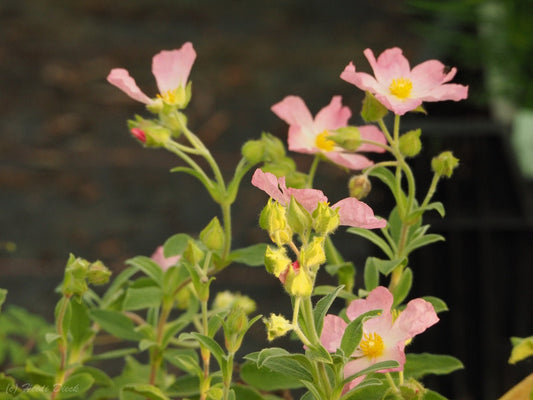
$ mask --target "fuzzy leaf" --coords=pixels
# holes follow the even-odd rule
[[[90,313],[91,318],[101,326],[103,330],[119,338],[126,339],[124,340],[138,341],[142,339],[142,335],[134,330],[135,326],[131,320],[120,312],[111,310],[92,310]]]
[[[385,240],[378,235],[374,232],[368,229],[360,228],[356,227],[352,227],[348,229],[347,228],[347,232],[358,235],[365,238],[373,243],[379,247],[389,258],[393,258],[393,252],[392,250]]]
[[[464,368],[462,362],[456,358],[448,355],[440,355],[425,353],[419,354],[406,354],[406,362],[404,368],[404,375],[407,377],[411,377],[418,379],[430,374],[440,375],[444,375]]]
[[[131,384],[123,386],[122,390],[124,391],[136,393],[146,397],[147,398],[153,400],[170,400],[170,398],[165,395],[158,387],[152,385],[146,384]]]
[[[160,287],[152,286],[137,288],[128,288],[124,299],[123,306],[123,310],[137,310],[150,308],[155,307],[159,307],[161,304],[163,294]]]
[[[162,287],[164,273],[160,266],[154,261],[150,258],[143,256],[138,256],[126,261],[127,264],[132,266],[136,268],[144,273],[148,276],[151,277],[158,286]]]
[[[289,375],[274,371],[264,366],[259,368],[256,363],[251,361],[247,361],[241,366],[240,373],[241,379],[250,386],[263,391],[273,391],[287,389],[294,389],[302,387],[302,383],[297,379]]]
[[[407,296],[410,290],[412,285],[413,275],[411,268],[406,268],[402,273],[401,277],[393,291],[394,300],[393,307],[399,305]]]
[[[264,265],[264,258],[267,246],[267,245],[263,243],[259,243],[254,245],[235,250],[230,253],[229,258],[232,262],[236,262],[250,266],[260,266]]]

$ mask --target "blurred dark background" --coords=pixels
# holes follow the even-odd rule
[[[54,292],[69,253],[89,259],[100,259],[116,272],[123,268],[125,260],[137,254],[148,255],[170,235],[180,232],[197,233],[218,211],[198,183],[188,176],[168,173],[178,160],[163,151],[142,149],[129,135],[125,121],[136,113],[147,116],[144,108],[104,81],[111,67],[126,67],[149,96],[157,92],[150,68],[152,56],[162,49],[178,48],[186,41],[192,41],[199,56],[192,69],[193,99],[187,111],[190,126],[209,146],[229,176],[238,160],[241,143],[268,131],[285,140],[288,127],[271,112],[269,107],[290,93],[303,97],[314,114],[338,93],[353,111],[352,123],[358,124],[361,93],[338,76],[351,59],[359,69],[370,71],[362,50],[369,47],[377,54],[389,47],[400,46],[413,65],[434,57],[459,69],[455,82],[471,85],[468,101],[428,104],[429,114],[405,117],[404,127],[423,127],[423,153],[413,161],[421,192],[429,185],[431,157],[449,149],[462,161],[453,179],[442,182],[436,196],[448,208],[445,220],[428,214],[433,232],[443,234],[448,240],[417,252],[411,261],[415,276],[412,296],[435,295],[445,300],[451,311],[441,315],[441,322],[415,341],[411,350],[453,354],[464,362],[466,370],[425,382],[451,399],[496,399],[533,369],[531,360],[509,367],[510,336],[524,337],[533,334],[533,255],[533,230],[531,180],[524,178],[512,147],[511,126],[513,111],[527,105],[533,73],[523,68],[531,51],[530,1],[343,1],[297,1],[134,0],[113,2],[101,0],[1,0],[0,9],[0,239],[0,286],[9,289],[7,304],[20,305],[51,320],[57,296]],[[262,314],[285,311],[289,303],[278,282],[263,270],[234,266],[217,278],[216,287],[241,291],[257,299]],[[257,226],[257,217],[266,197],[245,180],[235,209],[235,248],[267,240],[266,235]],[[345,197],[348,173],[324,164],[315,182],[333,201]],[[378,255],[379,249],[341,231],[337,239],[345,257],[355,262],[361,273],[367,255]],[[391,207],[386,190],[377,183],[367,202],[381,215],[387,215]],[[253,332],[252,343],[261,346],[266,337],[260,326]],[[309,168],[310,157],[295,155],[302,172]],[[504,76],[504,83],[520,82],[512,86],[492,82],[491,76]],[[501,11],[511,4],[516,15]],[[514,76],[501,69],[512,64]],[[511,26],[514,32],[493,31]],[[504,36],[503,43],[490,39]]]

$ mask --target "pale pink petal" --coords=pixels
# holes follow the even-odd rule
[[[423,332],[429,327],[440,321],[432,305],[432,304],[422,299],[418,298],[410,301],[395,321],[393,328],[398,339],[399,340],[406,340],[415,336]]]
[[[323,326],[320,338],[320,342],[328,352],[333,353],[339,348],[341,344],[342,338],[346,329],[347,323],[343,319],[335,315],[327,314],[324,319]]]
[[[365,203],[353,197],[348,197],[334,204],[331,208],[338,208],[339,210],[340,224],[343,225],[371,229],[382,228],[386,226],[387,222],[385,219],[376,218],[372,209]]]
[[[332,151],[323,153],[325,157],[332,161],[334,163],[342,166],[352,170],[362,170],[374,164],[374,162],[370,160],[366,157],[362,155],[354,153],[348,153],[342,152]]]
[[[345,68],[343,72],[341,73],[340,78],[358,87],[359,89],[372,92],[373,93],[385,91],[382,86],[373,76],[363,72],[357,73],[355,67],[351,61]]]
[[[373,125],[368,125],[364,126],[359,126],[358,128],[362,139],[372,141],[386,145],[387,141],[383,133],[380,129]],[[381,153],[386,152],[384,148],[371,144],[364,143],[356,150],[362,152],[374,152]]]
[[[304,133],[299,125],[290,125],[288,133],[288,146],[289,150],[304,153],[313,154],[319,151],[316,147],[316,135],[309,131]]]
[[[287,96],[280,102],[272,106],[271,109],[276,115],[290,125],[298,125],[303,130],[313,130],[313,118],[304,101],[299,96]]]
[[[128,71],[124,69],[120,68],[112,69],[107,77],[107,81],[120,89],[124,92],[130,97],[137,101],[147,104],[151,103],[152,100],[141,91],[137,85],[134,79],[130,76]]]
[[[342,106],[342,100],[341,96],[334,96],[329,105],[321,109],[317,114],[314,121],[315,129],[317,134],[321,133],[324,130],[335,130],[339,128],[347,126],[349,118],[351,117],[351,112],[349,108],[345,106]]]
[[[455,68],[451,69],[447,74],[445,70],[446,68],[444,64],[437,60],[428,60],[414,67],[411,72],[409,78],[413,83],[412,96],[415,97],[423,95],[434,88],[452,79],[456,72]]]
[[[364,53],[372,68],[377,81],[388,86],[392,81],[392,79],[404,77],[408,77],[410,72],[410,68],[408,60],[403,55],[401,48],[393,47],[395,48],[388,49],[382,52],[376,61],[371,49],[366,49]]]
[[[289,196],[293,196],[308,212],[312,213],[316,208],[319,202],[328,202],[328,198],[324,194],[322,191],[315,189],[305,189],[287,188],[285,193]]]
[[[468,98],[468,86],[465,86],[457,84],[445,84],[439,86],[435,88],[421,98],[425,101],[437,101],[448,100],[459,101]]]
[[[161,94],[177,89],[179,87],[186,87],[191,69],[196,57],[196,53],[191,43],[187,42],[179,50],[162,51],[154,56],[152,62],[152,71],[157,83],[158,89]]]
[[[393,295],[388,289],[382,286],[378,286],[370,292],[366,298],[353,300],[347,308],[346,313],[349,319],[353,320],[362,314],[374,310],[382,310],[382,315],[386,313],[390,314],[390,310],[393,303]]]
[[[275,200],[284,205],[287,205],[290,199],[290,195],[286,195],[282,190],[286,190],[285,179],[283,178],[278,179],[273,173],[264,172],[259,168],[257,168],[252,177],[251,183],[255,186],[264,191],[271,197]],[[282,184],[282,189],[280,189],[280,184]]]
[[[181,257],[180,255],[173,256],[169,257],[165,257],[164,254],[163,246],[158,246],[154,252],[151,257],[153,261],[154,261],[160,266],[162,270],[166,270],[177,263]]]
[[[366,357],[362,357],[349,362],[345,365],[343,373],[345,379],[369,367],[373,364],[372,360]],[[366,376],[365,374],[354,379],[343,387],[343,394],[350,390],[354,388],[363,381]]]
[[[400,99],[393,95],[388,94],[384,95],[376,92],[375,96],[377,100],[381,103],[388,109],[399,115],[403,115],[407,112],[414,110],[422,104],[422,99],[418,98],[414,98]]]

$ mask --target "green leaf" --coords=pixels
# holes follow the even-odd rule
[[[90,313],[92,319],[100,325],[102,329],[115,336],[126,340],[137,341],[142,340],[142,335],[134,330],[135,326],[131,320],[120,312],[111,310],[92,310]]]
[[[148,276],[152,278],[156,284],[161,288],[163,284],[163,279],[164,273],[160,266],[154,261],[150,258],[143,256],[138,256],[126,261],[127,264],[132,266],[136,268],[144,273]]]
[[[427,389],[424,394],[422,400],[447,400],[447,398],[434,391]]]
[[[397,368],[400,364],[396,361],[388,360],[390,361],[385,361],[374,364],[348,377],[343,380],[343,385],[347,384],[356,378],[360,376],[367,375],[373,372],[381,370],[388,369]]]
[[[155,307],[159,307],[161,304],[163,293],[160,287],[148,286],[149,287],[137,288],[129,288],[127,289],[123,304],[123,311],[132,310],[136,310],[150,308]]]
[[[221,370],[225,370],[227,362],[225,358],[225,354],[221,346],[213,339],[207,336],[201,334],[197,332],[193,332],[190,334],[185,334],[186,337],[190,335],[196,339],[199,343],[205,347],[210,351],[217,361],[219,365]]]
[[[89,366],[81,366],[76,368],[75,374],[86,373],[92,376],[95,384],[98,384],[102,386],[106,386],[110,387],[114,384],[112,379],[103,371],[101,369]]]
[[[344,286],[350,293],[353,289],[355,278],[356,272],[355,267],[352,262],[344,262],[340,264],[326,264],[326,270],[330,275],[338,277],[338,284]]]
[[[394,301],[393,306],[394,307],[400,304],[407,296],[410,290],[412,285],[413,275],[411,268],[406,268],[402,273],[397,285],[393,290]]]
[[[517,362],[525,359],[529,357],[533,356],[533,336],[531,336],[526,338],[512,337],[511,342],[513,347],[512,350],[511,355],[508,362],[511,364],[515,364]]]
[[[376,177],[389,187],[392,193],[395,198],[397,204],[406,204],[406,198],[405,193],[400,189],[399,191],[397,188],[397,182],[395,176],[388,168],[384,167],[377,167],[372,169],[371,169],[368,175]]]
[[[229,260],[232,262],[236,262],[250,266],[260,266],[264,265],[264,258],[267,246],[267,245],[263,243],[259,243],[254,245],[232,251],[229,256]]]
[[[83,302],[79,303],[76,300],[71,303],[72,310],[72,314],[70,324],[70,332],[72,336],[73,346],[78,347],[82,345],[88,338],[92,336],[92,332],[90,329],[91,322],[89,317],[88,310],[86,306]]]
[[[169,341],[178,333],[184,329],[189,323],[189,321],[183,320],[180,318],[178,319],[166,324],[164,331],[163,337],[161,342],[164,349],[168,345]]]
[[[164,249],[163,250],[165,257],[170,257],[178,255],[182,255],[186,248],[190,239],[191,240],[193,239],[189,235],[182,233],[179,234],[176,234],[167,239],[163,245]]]
[[[343,400],[357,400],[355,399],[363,400],[379,400],[383,399],[383,395],[388,386],[384,385],[382,380],[377,378],[366,378],[353,389],[340,398]]]
[[[427,234],[423,236],[420,236],[422,237],[416,239],[409,242],[408,243],[406,247],[406,253],[408,254],[412,252],[412,251],[416,249],[427,245],[433,243],[440,241],[444,241],[445,239],[442,235],[436,234]]]
[[[449,310],[447,305],[444,301],[439,298],[432,296],[425,296],[421,298],[432,304],[437,314],[441,312],[447,311]]]
[[[81,373],[76,373],[69,377],[59,388],[59,394],[57,398],[58,400],[62,399],[66,399],[74,397],[79,397],[89,390],[92,386],[94,382],[94,379],[92,375],[86,372]]]
[[[297,379],[291,376],[274,371],[264,366],[259,368],[256,363],[251,361],[246,361],[241,367],[240,372],[240,376],[243,381],[254,388],[264,391],[272,391],[288,389],[294,389],[302,387],[302,383]]]
[[[322,345],[318,345],[318,346],[309,347],[306,351],[306,356],[311,360],[316,362],[320,362],[328,364],[332,364],[334,362],[333,361],[330,354],[329,353]]]
[[[313,311],[315,324],[317,328],[318,334],[320,335],[323,325],[323,320],[329,309],[333,303],[335,299],[344,286],[342,285],[337,287],[334,291],[321,298],[317,303]]]
[[[375,257],[370,257],[366,259],[365,269],[368,264],[374,264],[378,271],[382,273],[383,275],[387,276],[397,267],[405,260],[403,259],[385,260],[379,259]]]
[[[1,308],[6,299],[7,295],[7,290],[5,289],[0,289],[0,310],[1,312]]]
[[[365,289],[369,292],[374,289],[379,285],[379,271],[376,264],[367,260],[364,269],[364,277]]]
[[[188,373],[188,374],[200,376],[202,375],[203,371],[199,364],[197,355],[183,352],[175,353],[170,356],[165,356],[166,359],[181,370]]]
[[[313,383],[313,382],[302,380],[302,382],[308,390],[312,395],[314,399],[321,399],[322,397],[318,389]]]
[[[405,377],[410,377],[418,379],[430,374],[440,375],[444,375],[464,368],[462,362],[456,358],[448,355],[438,355],[426,353],[420,354],[406,354],[406,362],[404,368],[404,373]]]
[[[113,350],[111,351],[93,355],[90,357],[89,361],[108,360],[108,359],[121,358],[125,357],[126,355],[133,354],[138,352],[138,349],[134,348],[125,348],[123,349]]]
[[[253,353],[246,356],[243,358],[256,362],[259,368],[265,366],[270,369],[277,372],[300,379],[312,381],[312,375],[308,372],[312,370],[312,366],[309,360],[302,354],[291,354],[285,350],[280,348],[267,348],[257,353]]]
[[[346,328],[342,338],[340,347],[346,356],[350,357],[360,343],[363,333],[363,322],[369,318],[380,314],[383,310],[372,310],[362,314],[348,324]]]
[[[329,294],[336,290],[336,287],[331,285],[320,285],[315,287],[313,291],[313,295],[317,296],[321,295],[324,296]],[[355,299],[358,297],[353,294],[354,293],[347,292],[347,291],[343,289],[338,292],[337,297],[350,301]]]
[[[174,383],[167,390],[168,395],[177,398],[186,398],[200,394],[199,393],[199,379],[197,376],[187,375],[176,378]]]
[[[137,269],[132,267],[128,267],[119,274],[113,281],[102,298],[100,304],[100,308],[105,309],[110,307],[124,292],[124,291],[121,287],[128,282],[131,277],[136,273],[137,273]]]
[[[430,203],[426,206],[422,208],[418,209],[423,211],[425,211],[423,212],[430,210],[435,210],[439,213],[441,217],[444,217],[445,215],[445,210],[444,205],[440,202],[433,202],[431,203]]]
[[[376,245],[390,258],[394,257],[392,250],[385,240],[378,235],[374,232],[370,230],[356,227],[352,227],[348,229],[347,228],[347,232],[361,236],[370,241]]]
[[[146,384],[130,384],[123,386],[122,391],[124,391],[136,393],[146,397],[147,398],[153,400],[170,400],[170,398],[165,395],[158,387],[152,385]]]

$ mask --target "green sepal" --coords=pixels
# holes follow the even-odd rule
[[[313,223],[313,220],[310,213],[292,196],[291,197],[287,210],[287,222],[290,227],[292,231],[298,234],[303,237],[305,237],[307,233],[311,228]]]
[[[514,364],[519,361],[523,360],[529,357],[533,356],[533,336],[531,336],[526,338],[512,337],[511,342],[513,347],[512,350],[511,355],[508,361],[510,364]]]
[[[361,112],[361,116],[365,122],[376,122],[384,118],[388,113],[388,109],[373,96],[370,92],[366,91],[362,106]]]

